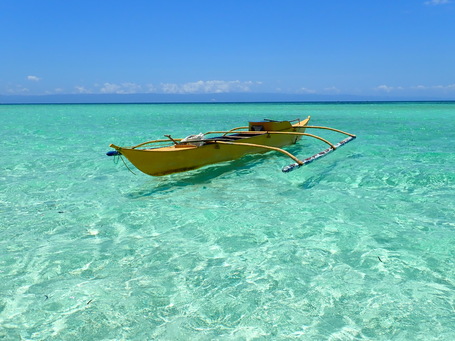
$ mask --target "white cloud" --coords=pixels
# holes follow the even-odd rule
[[[411,89],[420,90],[437,90],[450,91],[454,91],[455,89],[455,84],[451,84],[447,85],[440,85],[428,86],[420,85],[411,87]]]
[[[449,0],[429,0],[431,1],[426,1],[425,4],[428,5],[442,5],[451,3],[451,1]]]
[[[75,86],[76,92],[80,94],[84,94],[91,93],[91,91],[82,86]]]
[[[148,93],[152,93],[157,91],[157,89],[155,85],[151,84],[146,84],[145,86],[147,94]]]
[[[148,93],[186,94],[226,93],[239,92],[250,92],[254,87],[262,84],[261,82],[245,81],[225,81],[217,80],[190,82],[181,84],[173,83],[163,83],[159,85],[155,85],[150,83],[146,84],[140,84],[132,82],[117,83],[107,82],[100,84],[94,84],[92,88],[81,85],[75,85],[73,88],[73,93],[78,94],[92,94],[96,93],[107,94],[125,94]],[[10,89],[9,93],[25,92],[29,90],[25,88],[20,90],[16,89]],[[64,91],[60,88],[56,88],[53,92],[46,91],[47,94],[52,93],[61,93]],[[35,76],[28,76],[27,79],[36,81],[41,79]]]
[[[175,93],[173,94],[181,93],[189,94],[206,93],[218,93],[241,92],[247,92],[251,91],[252,86],[261,84],[261,82],[244,81],[244,82],[238,80],[232,81],[222,81],[218,80],[204,81],[200,80],[200,81],[186,83],[184,84],[179,84],[169,83],[161,84],[161,90],[166,93]]]
[[[27,76],[27,78],[28,80],[37,82],[38,81],[42,79],[38,77],[33,75],[31,75]]]
[[[385,85],[381,85],[377,87],[376,86],[376,90],[384,91],[389,93],[390,92],[394,90],[394,87],[392,87]]]
[[[375,90],[377,90],[386,92],[391,93],[389,92],[396,91],[405,90],[405,88],[401,86],[395,86],[381,85],[375,88]]]
[[[108,94],[132,94],[141,92],[142,88],[141,86],[135,83],[131,83],[127,82],[127,83],[116,84],[112,83],[104,83],[100,90],[101,93]]]
[[[399,86],[395,86],[381,85],[376,87],[375,90],[378,91],[385,92],[389,94],[394,93],[407,94],[405,93],[424,94],[433,94],[431,95],[441,94],[439,95],[455,92],[455,84],[450,84],[448,85],[418,85],[405,87]]]
[[[310,94],[315,94],[316,92],[316,90],[311,89],[302,87],[302,89],[301,87],[298,91],[299,93]]]
[[[180,93],[179,87],[177,84],[169,83],[164,83],[166,84],[161,84],[161,90],[166,93]]]

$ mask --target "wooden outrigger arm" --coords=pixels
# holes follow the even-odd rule
[[[235,134],[244,135],[260,135],[275,134],[290,135],[307,136],[315,138],[320,140],[326,143],[332,147],[332,149],[336,147],[331,143],[323,138],[312,134],[297,132],[292,132],[270,131],[241,131],[243,132],[238,132]],[[226,134],[231,132],[232,131],[225,132],[227,131],[212,131],[207,133],[203,135],[212,134]],[[200,140],[196,141],[191,141],[194,142],[199,142],[208,141],[206,140]]]
[[[226,132],[225,132],[223,136],[224,136],[229,133],[242,129],[247,129],[250,127],[246,126],[241,126],[243,127],[237,127],[230,130]]]
[[[254,134],[258,135],[267,134],[281,134],[294,135],[307,136],[315,138],[320,140],[326,143],[333,148],[337,148],[333,144],[323,138],[316,135],[306,133],[294,132],[269,131],[237,131],[235,130],[249,128],[247,127],[238,127],[227,131],[211,131],[204,134],[204,135],[213,134],[223,134],[223,136],[235,132],[241,135],[247,134],[249,135]],[[165,139],[153,140],[144,142],[130,148],[134,149],[149,144],[164,142],[172,142],[175,144],[183,139],[169,137],[171,135],[164,135],[169,139],[163,140]],[[305,126],[305,128],[309,128],[324,129],[330,130],[345,134],[351,136],[356,136],[343,131],[332,128],[319,126]],[[206,140],[197,141],[191,142],[206,142]]]
[[[206,141],[210,143],[224,144],[263,148],[280,152],[286,155],[295,161],[295,163],[287,166],[283,167],[282,172],[289,172],[298,168],[302,166],[310,163],[321,157],[325,156],[331,152],[353,140],[356,138],[356,135],[350,134],[333,128],[323,127],[316,127],[311,127],[311,128],[331,130],[350,136],[345,139],[334,145],[328,141],[318,136],[311,134],[295,132],[261,132],[261,133],[297,135],[309,136],[320,140],[328,144],[330,147],[324,150],[323,151],[303,160],[298,159],[296,156],[280,148],[262,145],[248,143],[232,142],[220,141],[216,140],[209,141],[211,140]],[[223,133],[221,132],[212,132],[215,133]],[[244,132],[247,133],[252,133],[250,132]]]
[[[328,144],[332,148],[336,148],[334,145],[325,139],[316,135],[306,133],[294,132],[269,131],[268,131],[243,131],[239,132],[236,132],[236,134],[243,135],[249,135],[256,134],[254,135],[275,134],[294,135],[303,136],[307,136],[315,138],[320,140]],[[169,138],[167,139],[152,140],[150,141],[144,142],[130,148],[134,149],[149,144],[165,142],[172,142],[175,144],[183,139],[171,138],[170,135],[164,135]],[[213,134],[224,134],[223,137],[227,134],[231,133],[236,129],[241,129],[246,127],[239,127],[233,129],[229,131],[211,131],[204,134],[204,135]],[[210,142],[207,140],[202,139],[198,140],[188,141],[188,143],[195,142]],[[351,135],[346,133],[344,134]]]
[[[172,143],[177,144],[175,143],[181,140],[181,139],[170,138],[172,137],[169,135],[164,135],[169,138],[167,139],[152,140],[150,141],[144,142],[135,146],[131,147],[131,149],[135,149],[139,147],[143,146],[147,144],[157,143],[166,142],[174,142]]]
[[[350,136],[354,136],[356,135],[352,134],[345,132],[341,130],[336,129],[328,127],[320,126],[305,126],[305,128],[322,129],[329,130],[344,134]]]

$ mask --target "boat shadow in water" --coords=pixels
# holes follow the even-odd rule
[[[249,173],[259,164],[266,161],[261,155],[249,155],[240,159],[221,163],[208,166],[194,170],[160,177],[156,177],[141,186],[141,188],[134,190],[126,195],[128,198],[137,199],[159,194],[166,194],[173,193],[186,187],[191,186],[208,184],[214,179],[226,175],[231,176],[234,172],[236,176],[245,175],[245,173]]]
[[[129,198],[134,199],[144,198],[156,195],[162,195],[173,194],[178,191],[190,186],[202,186],[206,184],[210,184],[214,179],[225,176],[233,177],[240,176],[253,172],[253,169],[264,162],[270,162],[262,155],[255,154],[245,156],[239,159],[203,167],[195,170],[173,174],[161,177],[154,177],[136,189],[125,195]],[[309,189],[318,185],[333,173],[337,168],[342,167],[346,159],[339,159],[332,162],[327,166],[318,170],[317,174],[307,178],[302,174],[302,182],[298,187],[302,189]],[[347,157],[347,159],[362,157],[363,155],[355,154]],[[298,151],[299,146],[293,146],[288,151]],[[283,158],[283,166],[285,166],[287,160]]]
[[[330,177],[333,172],[339,169],[344,166],[347,161],[351,159],[355,159],[363,157],[361,154],[354,154],[350,155],[343,159],[339,159],[334,161],[330,163],[325,167],[318,168],[318,173],[305,179],[297,188],[304,189],[310,189],[316,186],[329,177]]]
[[[333,170],[337,168],[337,164],[338,162],[335,163],[330,165],[323,170],[319,171],[317,174],[304,179],[302,183],[298,185],[298,188],[303,189],[310,189],[318,185],[319,184],[330,175],[333,171]]]

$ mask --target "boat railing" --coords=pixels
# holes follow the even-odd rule
[[[316,135],[307,133],[295,132],[273,131],[238,131],[242,129],[247,129],[250,127],[244,126],[231,129],[227,131],[210,131],[204,134],[204,139],[189,142],[187,143],[196,142],[203,142],[206,140],[205,136],[212,134],[222,134],[222,137],[225,137],[229,134],[243,135],[250,136],[268,134],[293,135],[306,136],[315,138],[324,142],[330,146],[330,147],[334,148],[334,145],[325,139]],[[169,139],[161,139],[144,142],[135,146],[131,147],[131,149],[136,149],[150,144],[161,143],[168,143],[172,142],[173,144],[180,143],[183,139],[176,138],[172,138],[168,135],[164,135]],[[333,131],[347,135],[352,137],[356,135],[354,135],[343,131],[338,129],[328,127],[320,126],[305,126],[305,128],[316,129],[328,130]],[[214,140],[216,138],[210,138],[210,140]]]
[[[174,141],[179,141],[183,140],[178,138],[177,139],[173,138],[174,139],[167,138],[169,139],[163,139],[153,140],[145,142],[142,143],[135,146],[131,147],[131,149],[137,149],[138,147],[142,147],[149,144],[158,143],[171,143],[175,144]]]
[[[241,126],[243,127],[238,127],[228,130],[230,131],[225,132],[223,136],[225,136],[225,135],[238,130],[245,129],[249,129],[249,127],[247,126]]]
[[[305,128],[320,129],[330,130],[333,131],[347,135],[353,137],[351,136],[355,136],[356,135],[345,132],[344,131],[333,128],[321,126],[305,126]]]

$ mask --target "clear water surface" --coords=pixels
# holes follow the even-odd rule
[[[0,175],[0,340],[431,340],[455,340],[455,158],[455,103],[325,103],[229,104],[0,105],[2,148]],[[171,134],[175,137],[245,125],[248,120],[303,118],[311,114],[313,124],[333,127],[357,134],[358,138],[330,155],[286,175],[280,169],[291,162],[284,156],[273,152],[164,177],[150,177],[139,172],[135,175],[105,155],[109,144],[132,145]],[[303,158],[327,148],[321,142],[305,139],[287,149]],[[335,143],[344,138],[336,133],[317,132]]]

